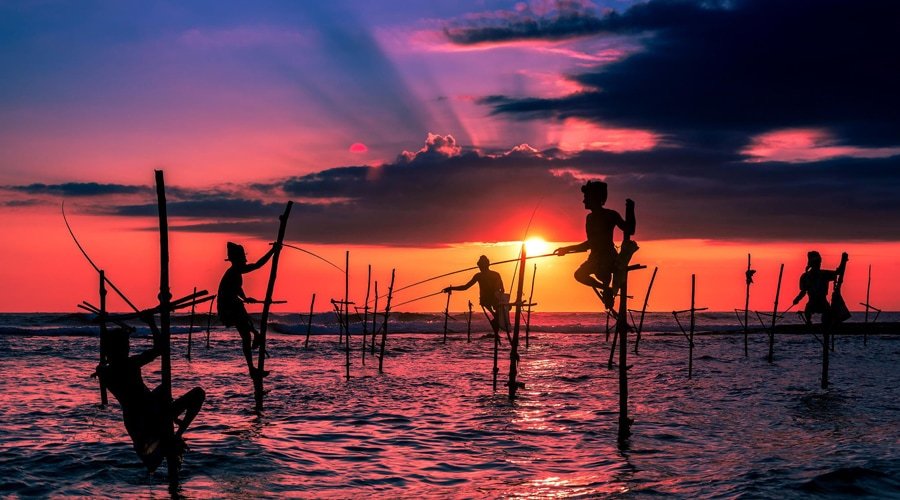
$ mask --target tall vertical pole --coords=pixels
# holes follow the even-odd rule
[[[313,293],[312,296],[308,320],[306,335],[304,345],[304,349],[308,349],[311,330],[311,325],[314,312],[314,306],[316,297],[316,293]]]
[[[209,309],[207,317],[206,338],[206,347],[209,348],[210,346],[210,335],[211,325],[212,311],[213,305],[215,301],[215,296],[210,302]]]
[[[371,288],[371,264],[368,265],[367,284],[367,290],[363,309],[362,330],[362,345],[361,354],[363,367],[365,364],[366,351],[368,336],[368,320],[369,300]]]
[[[525,329],[525,346],[527,350],[529,348],[530,340],[529,336],[530,332],[530,323],[534,290],[536,276],[537,264],[535,263],[533,267],[532,281],[529,295],[526,318]]]
[[[628,415],[627,342],[628,326],[627,322],[628,312],[627,301],[628,297],[627,292],[628,268],[622,271],[622,282],[620,288],[619,310],[616,325],[616,332],[619,339],[619,404],[618,437],[619,447],[625,449],[627,440],[631,435],[630,429],[633,421]],[[634,222],[634,203],[626,199],[626,220]],[[624,231],[622,247],[631,239],[633,227]]]
[[[192,334],[194,326],[195,303],[192,301],[189,322],[188,342],[187,357],[188,362],[191,360],[192,342]],[[194,296],[197,292],[197,287],[194,287]]]
[[[277,235],[271,262],[270,274],[267,286],[265,299],[261,315],[259,332],[260,342],[257,371],[258,373],[254,380],[254,390],[256,402],[256,411],[261,412],[263,408],[263,398],[264,394],[263,383],[264,366],[266,354],[266,335],[270,308],[273,298],[278,265],[287,223],[293,203],[292,201],[288,201],[284,212],[279,218],[279,229]]]
[[[344,313],[344,323],[346,327],[345,347],[346,365],[346,380],[350,380],[350,338],[349,315],[349,256],[350,252],[347,250],[345,256],[345,282]]]
[[[105,345],[107,338],[106,315],[106,302],[107,292],[105,284],[105,271],[99,270],[99,293],[100,311],[99,315],[100,343],[100,349],[99,364],[102,368],[106,363],[106,354]],[[98,377],[100,387],[101,403],[101,407],[106,407],[108,403],[108,395],[106,386],[104,382],[104,377]]]
[[[773,363],[774,359],[774,339],[775,335],[774,330],[778,315],[778,306],[780,294],[780,290],[783,276],[784,264],[782,263],[780,267],[774,304],[771,328],[769,334],[769,346],[768,357],[767,359],[769,363]]]
[[[692,273],[691,295],[690,318],[689,343],[689,365],[688,378],[691,379],[692,377],[693,353],[694,343],[695,319],[695,301],[696,279],[696,275]]]
[[[867,326],[868,321],[870,305],[870,298],[871,276],[872,267],[871,264],[868,267],[868,275],[866,292],[865,311],[864,322]],[[867,327],[863,331],[864,345],[867,345]]]
[[[510,401],[515,398],[517,389],[524,385],[517,381],[518,370],[517,369],[519,358],[518,349],[520,328],[523,304],[523,288],[525,276],[526,254],[526,248],[524,242],[521,248],[518,279],[516,297],[516,308],[513,333],[510,349],[510,361],[508,385],[508,392]]]
[[[449,307],[451,295],[451,292],[447,291],[447,297],[446,304],[444,313],[443,334],[443,343],[446,343],[447,339],[448,329],[449,311]]]
[[[161,382],[160,386],[164,407],[164,429],[163,444],[168,447],[166,458],[170,485],[177,484],[179,471],[178,461],[175,451],[172,405],[170,330],[170,307],[171,297],[169,279],[169,253],[167,212],[163,171],[157,170],[155,174],[159,221],[160,245],[160,286],[159,297],[160,333],[158,343],[161,361]]]
[[[748,345],[749,323],[748,324],[749,316],[749,306],[751,278],[751,254],[748,252],[748,263],[746,275],[746,288],[744,316],[744,346],[745,358],[749,355]]]
[[[376,325],[379,295],[378,290],[378,282],[376,279],[374,285],[375,297],[375,301],[373,306],[372,327],[371,345],[370,354],[374,356],[375,354],[375,345],[377,328]]]
[[[379,373],[383,373],[383,360],[385,349],[386,340],[388,328],[388,323],[395,277],[395,269],[392,269],[391,281],[389,288],[385,308],[383,313],[384,317],[382,329],[379,358]]]
[[[634,349],[634,353],[637,354],[640,340],[641,340],[643,324],[649,299],[658,269],[658,267],[655,267],[650,280],[643,304],[636,334]]]
[[[467,342],[470,343],[471,341],[471,325],[473,309],[473,304],[469,299],[468,304],[467,329]]]

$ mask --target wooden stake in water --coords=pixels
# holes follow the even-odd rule
[[[369,302],[371,287],[371,264],[368,265],[367,282],[367,287],[366,296],[363,308],[362,329],[362,347],[361,351],[362,365],[365,366],[366,351],[368,336],[368,318]]]
[[[395,278],[395,269],[392,269],[391,281],[389,286],[385,309],[383,313],[384,315],[380,347],[379,360],[379,373],[383,373],[383,361],[387,334],[390,309]]]
[[[164,427],[163,444],[168,447],[166,457],[170,486],[176,485],[178,481],[179,467],[179,457],[175,454],[174,421],[172,402],[170,332],[170,306],[171,296],[169,280],[169,254],[167,212],[163,172],[158,169],[155,174],[159,221],[160,245],[160,287],[159,296],[160,333],[158,341],[158,348],[161,360],[161,383],[160,387],[164,408]]]
[[[350,380],[350,339],[349,316],[349,310],[350,306],[349,299],[349,249],[345,255],[345,295],[343,303],[344,318],[344,322],[346,330],[345,347],[346,365],[346,380]]]
[[[526,314],[525,333],[525,344],[527,350],[531,342],[530,341],[529,337],[530,331],[530,321],[533,304],[533,299],[535,280],[536,276],[537,264],[535,263],[533,267],[532,281],[531,286],[528,302]]]
[[[871,263],[868,267],[868,273],[866,293],[865,310],[864,322],[866,325],[868,324],[870,304],[871,304],[870,299],[871,275],[872,265],[871,267]],[[867,327],[863,331],[864,345],[867,345]]]
[[[632,435],[630,430],[633,420],[628,415],[628,404],[627,351],[627,336],[628,326],[627,321],[628,309],[627,304],[628,296],[627,292],[628,272],[633,267],[629,267],[622,275],[622,282],[620,286],[620,299],[618,316],[616,326],[616,332],[620,340],[619,361],[619,408],[618,431],[618,441],[620,449],[627,447],[627,439]],[[626,220],[634,221],[634,203],[626,199]],[[625,244],[631,240],[633,228],[625,230],[622,245],[624,251]],[[640,265],[633,268],[640,268]]]
[[[774,359],[774,339],[775,335],[774,331],[778,315],[778,306],[780,294],[780,290],[783,276],[784,264],[782,263],[780,267],[774,304],[771,327],[769,333],[769,350],[767,359],[769,363],[773,363]]]
[[[640,316],[639,323],[636,334],[634,349],[634,353],[638,355],[638,348],[640,340],[641,340],[643,323],[648,305],[649,299],[658,269],[658,267],[655,267],[650,280],[643,304]]]
[[[263,399],[264,393],[263,380],[264,366],[266,355],[266,336],[270,307],[273,301],[274,289],[277,274],[277,270],[288,219],[290,214],[293,202],[288,200],[284,213],[279,218],[279,226],[271,262],[270,274],[267,286],[265,298],[261,315],[259,332],[260,342],[257,371],[259,375],[254,380],[254,390],[256,402],[256,411],[261,412],[263,408]]]
[[[375,345],[377,328],[376,325],[378,300],[379,300],[378,286],[378,282],[376,279],[374,285],[375,297],[375,301],[373,307],[372,326],[371,347],[370,354],[374,356],[375,354]]]
[[[192,334],[194,325],[195,303],[192,301],[189,322],[188,342],[187,351],[187,360],[189,361],[191,360],[192,340]],[[195,286],[193,293],[196,294],[198,289]]]
[[[748,323],[749,313],[750,285],[752,284],[752,276],[754,272],[751,268],[751,254],[748,252],[748,262],[746,274],[745,273],[746,285],[745,305],[744,314],[744,345],[745,357],[749,355],[748,348],[749,321]]]
[[[443,336],[443,343],[446,343],[447,339],[448,329],[449,311],[449,307],[451,295],[451,291],[446,293],[447,297],[446,304],[444,313]]]
[[[509,398],[511,401],[515,398],[518,388],[524,388],[524,384],[517,380],[518,371],[517,369],[519,358],[518,350],[520,326],[523,306],[523,288],[525,276],[526,252],[524,243],[521,248],[518,279],[516,297],[516,308],[513,333],[510,349],[510,358],[509,377],[507,381]]]
[[[696,280],[696,275],[692,273],[690,317],[689,338],[689,362],[688,379],[692,378],[693,355],[694,343],[695,319],[695,302]]]
[[[473,305],[471,301],[468,301],[468,305],[467,326],[467,342],[470,343],[471,341],[471,325],[473,310]]]
[[[212,312],[213,304],[215,300],[215,296],[210,302],[209,310],[207,316],[206,339],[206,347],[209,348],[210,346],[210,334],[211,326]]]
[[[100,311],[98,315],[100,334],[100,349],[99,364],[98,368],[103,366],[107,363],[107,358],[104,345],[107,337],[106,314],[106,301],[107,293],[105,279],[105,271],[99,270],[99,307]],[[108,403],[108,395],[106,386],[104,382],[104,377],[100,376],[98,378],[100,386],[101,403],[101,407],[106,407]]]
[[[312,296],[309,315],[308,317],[308,321],[306,335],[304,345],[304,349],[308,349],[311,330],[311,325],[314,312],[314,306],[316,297],[316,293],[313,293]]]

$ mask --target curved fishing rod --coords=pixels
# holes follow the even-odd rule
[[[67,219],[64,207],[64,202],[63,200],[61,207],[62,214],[67,230],[78,248],[96,272],[101,273],[100,269],[89,256],[76,237]],[[108,277],[107,273],[103,273],[104,281],[118,294],[120,298],[136,312],[141,312],[114,284]]]
[[[283,243],[282,242],[282,246],[300,251],[312,256],[325,262],[339,271],[343,274],[345,274],[346,270],[342,268],[321,256],[315,253],[294,245]],[[269,244],[272,245],[272,243]]]
[[[530,217],[523,236],[522,241],[523,247],[527,239],[529,231],[535,215],[542,202],[544,197],[542,196],[538,201],[534,208]],[[516,264],[514,268],[512,277],[510,281],[510,290],[512,290],[514,286],[517,273],[518,269],[518,259],[515,259]],[[520,248],[520,252],[522,251]]]

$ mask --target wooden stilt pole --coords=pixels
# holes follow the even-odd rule
[[[187,360],[190,361],[191,359],[192,343],[192,336],[194,324],[195,305],[192,301],[189,322],[188,342],[187,351]],[[197,289],[195,286],[193,294],[197,294]]]
[[[749,320],[749,310],[750,286],[752,282],[751,255],[752,254],[748,253],[748,263],[746,275],[746,293],[745,298],[744,321],[744,346],[745,358],[749,355],[748,345],[749,325],[748,318]]]
[[[445,309],[444,313],[443,336],[443,343],[446,343],[447,339],[448,330],[449,310],[449,305],[451,296],[451,292],[447,292],[447,297]]]
[[[610,310],[606,310],[606,326],[605,331],[606,337],[605,341],[609,343],[609,337],[611,332],[610,327],[610,319],[611,315],[609,311]]]
[[[171,359],[170,338],[170,307],[171,295],[169,281],[169,253],[167,212],[163,171],[157,170],[155,174],[159,221],[160,245],[160,283],[159,300],[160,332],[158,343],[161,361],[161,394],[164,404],[164,415],[165,421],[163,443],[167,448],[166,457],[170,487],[177,485],[179,472],[180,461],[175,451],[174,420],[172,405]]]
[[[619,310],[616,325],[616,332],[620,342],[619,355],[619,407],[618,430],[618,444],[620,449],[627,448],[627,440],[632,434],[630,429],[633,421],[628,415],[628,391],[627,338],[628,326],[627,322],[628,308],[627,303],[628,297],[627,288],[629,267],[622,272],[622,281],[620,288]],[[635,221],[633,201],[627,200],[626,207],[626,220]],[[624,252],[626,243],[631,240],[633,227],[631,231],[625,230],[622,245]]]
[[[371,287],[371,264],[368,265],[367,282],[367,287],[366,296],[363,309],[362,330],[362,347],[361,351],[362,365],[365,366],[366,350],[368,338],[368,318],[369,302]]]
[[[642,334],[642,329],[646,311],[648,306],[648,302],[658,269],[658,267],[655,267],[650,280],[643,304],[636,334],[634,349],[634,353],[638,355],[638,348]]]
[[[866,325],[868,324],[870,304],[871,304],[870,299],[871,275],[872,265],[871,267],[871,263],[868,267],[868,273],[866,293],[865,310],[864,322]],[[863,332],[864,345],[867,345],[867,327]]]
[[[346,329],[345,345],[346,369],[346,380],[350,380],[350,338],[349,315],[349,310],[350,306],[349,299],[349,249],[345,255],[345,294],[343,307],[344,315],[344,322]]]
[[[376,280],[374,284],[375,294],[375,301],[373,306],[372,327],[371,345],[370,354],[374,356],[375,354],[375,344],[377,328],[376,327],[377,309],[379,297],[378,288],[378,281]]]
[[[274,289],[277,273],[277,269],[287,224],[293,203],[292,201],[288,201],[284,212],[279,218],[279,226],[271,262],[270,274],[267,286],[265,299],[261,315],[259,331],[260,343],[257,368],[258,374],[254,380],[254,390],[256,402],[256,411],[261,412],[263,408],[264,389],[263,384],[264,365],[266,356],[266,336],[270,307],[273,299]]]
[[[209,310],[207,316],[206,339],[206,347],[209,348],[210,346],[210,333],[211,327],[212,311],[214,300],[210,300]]]
[[[471,325],[473,309],[473,305],[471,301],[468,301],[468,305],[467,328],[467,342],[470,343],[471,341]]]
[[[531,286],[528,302],[527,310],[526,314],[525,331],[525,346],[528,350],[530,343],[530,321],[533,303],[533,297],[535,281],[536,276],[537,264],[535,263],[533,267],[532,281]]]
[[[390,309],[395,278],[395,269],[392,269],[391,281],[389,288],[385,308],[383,313],[384,317],[382,329],[379,358],[379,373],[383,373],[383,361],[387,334]]]
[[[778,306],[780,294],[780,290],[783,276],[784,264],[781,264],[777,283],[772,320],[771,328],[769,332],[769,347],[767,361],[772,364],[774,360],[774,339],[775,335],[774,330],[778,315]],[[827,343],[825,347],[827,348]]]
[[[314,312],[314,306],[316,297],[316,293],[313,293],[312,296],[309,315],[308,317],[308,321],[306,335],[304,345],[304,349],[308,349],[311,330],[311,325]]]
[[[493,363],[492,374],[492,383],[493,391],[497,391],[499,368],[498,364],[499,360],[499,354],[500,338],[499,334],[500,328],[499,314],[504,314],[502,303],[498,308],[497,316],[491,324],[494,335]]]
[[[105,344],[107,334],[106,315],[106,301],[107,293],[105,279],[105,271],[99,270],[99,304],[100,311],[98,315],[100,334],[100,347],[99,366],[105,366],[107,357],[106,355]],[[108,395],[106,386],[104,382],[104,377],[97,377],[100,385],[101,407],[104,408],[108,405]]]
[[[518,351],[519,337],[523,303],[523,288],[525,276],[526,254],[526,250],[523,242],[520,255],[519,270],[516,297],[516,308],[513,333],[510,349],[510,358],[509,377],[507,382],[509,398],[511,401],[515,398],[518,388],[525,387],[523,383],[517,381],[519,356]]]
[[[689,363],[688,378],[692,379],[693,356],[694,342],[695,320],[695,302],[696,280],[696,275],[692,273],[690,317],[689,342]]]

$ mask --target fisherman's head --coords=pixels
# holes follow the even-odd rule
[[[584,197],[583,203],[586,209],[591,210],[595,210],[603,207],[607,200],[608,191],[607,190],[607,183],[600,181],[589,181],[581,187]]]
[[[231,242],[227,242],[227,261],[231,261],[233,263],[243,264],[247,262],[246,254],[244,249],[241,245]]]
[[[129,332],[119,328],[107,330],[101,340],[102,348],[107,357],[110,361],[117,361],[127,359],[129,352]]]
[[[808,254],[808,258],[807,269],[820,269],[822,262],[822,258],[818,251],[809,251]]]
[[[489,259],[485,256],[481,255],[477,262],[477,265],[481,271],[486,271],[489,269],[490,263]]]

